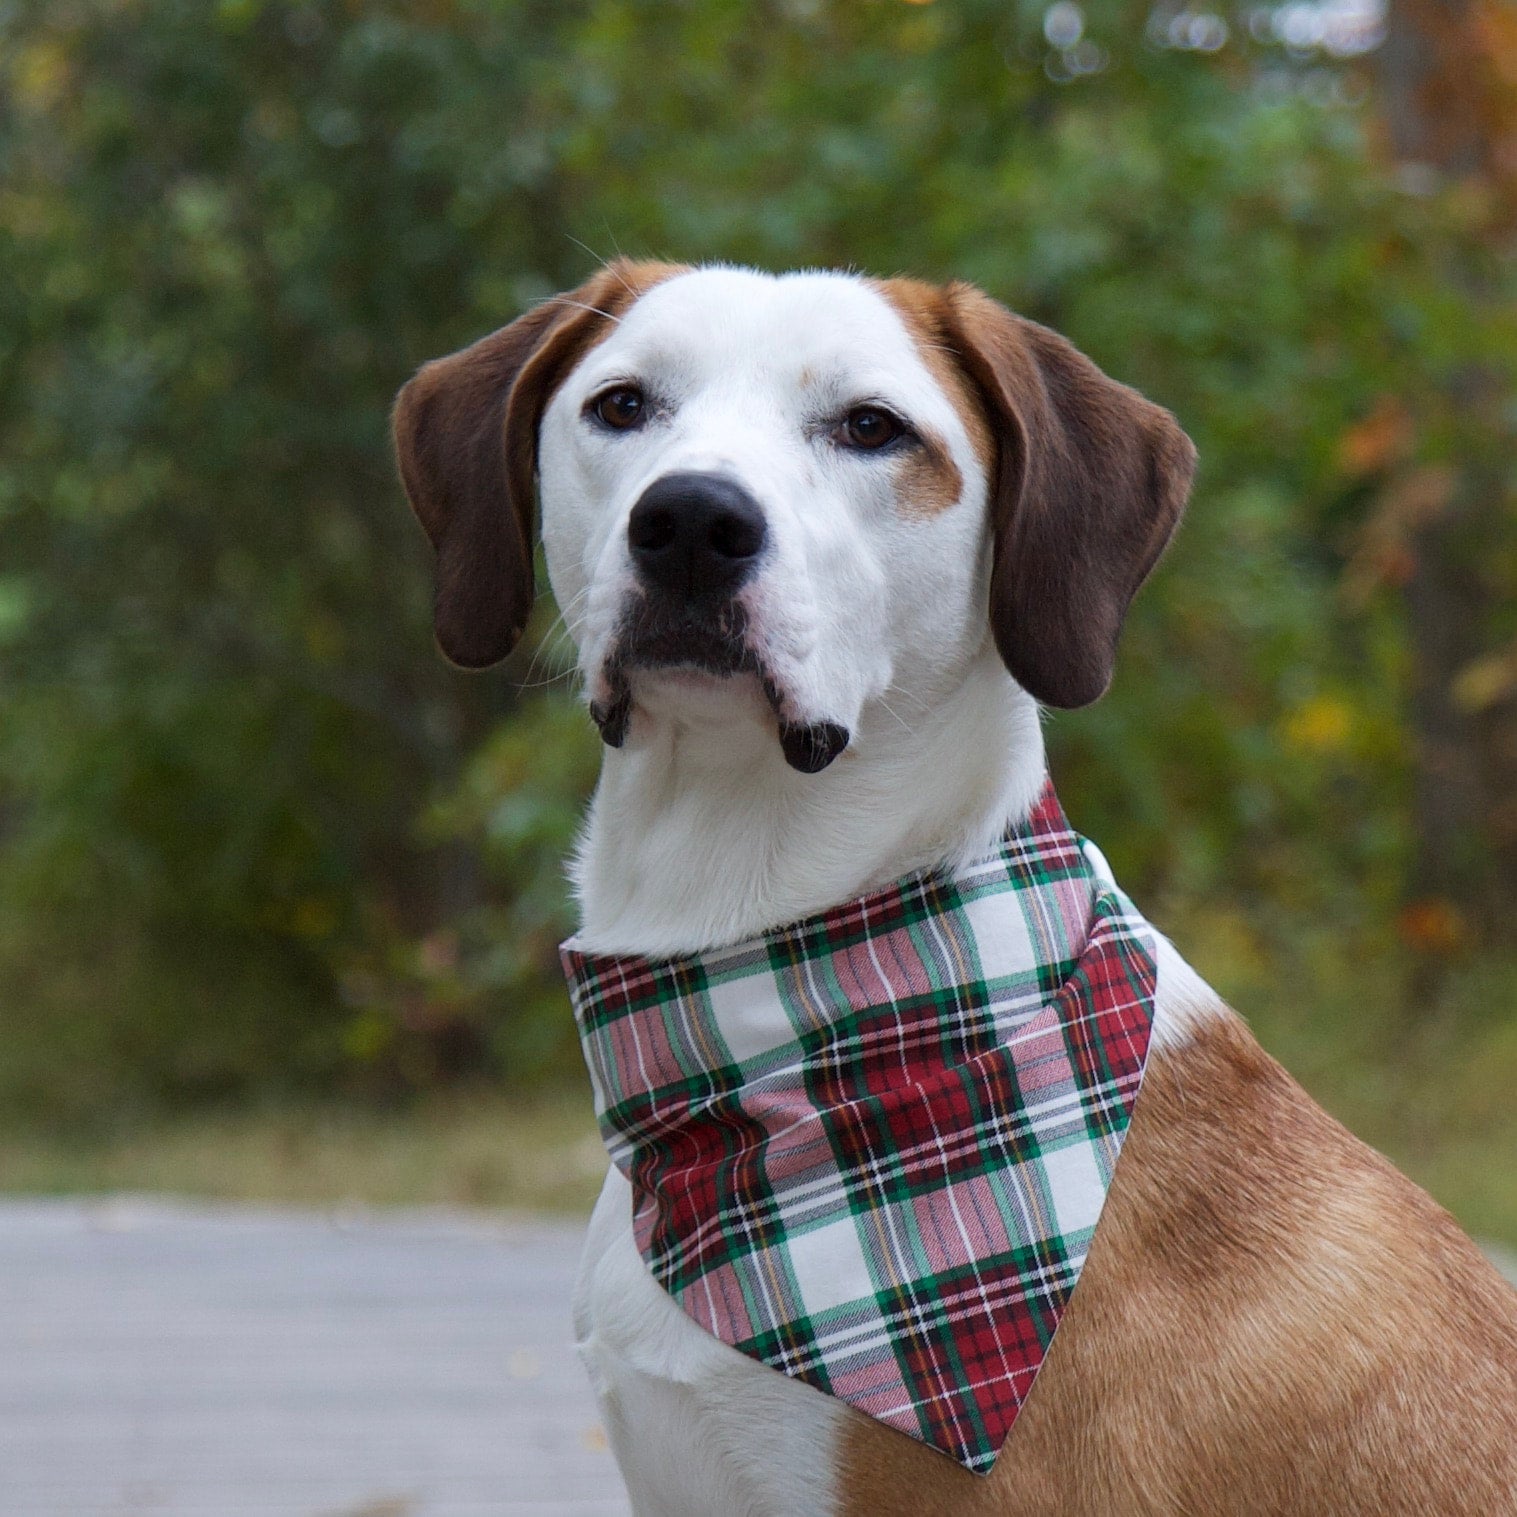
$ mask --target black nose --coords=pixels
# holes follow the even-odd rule
[[[682,600],[732,592],[747,576],[759,558],[767,538],[763,510],[740,484],[722,474],[680,471],[662,477],[648,487],[633,508],[628,523],[628,541],[632,558],[644,582]]]

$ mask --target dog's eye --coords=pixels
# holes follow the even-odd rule
[[[617,430],[629,430],[640,425],[645,418],[646,404],[644,394],[634,386],[618,386],[604,392],[592,401],[591,409],[596,418],[608,427]]]
[[[835,435],[838,441],[851,448],[863,451],[876,451],[885,447],[905,434],[907,428],[896,416],[881,407],[865,405],[856,407],[849,411]]]

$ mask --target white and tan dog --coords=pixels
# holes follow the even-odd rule
[[[427,365],[400,395],[395,431],[405,487],[438,553],[437,633],[444,652],[471,668],[498,661],[522,633],[533,594],[534,501],[539,490],[548,564],[608,750],[574,873],[588,950],[681,954],[756,935],[920,868],[977,854],[1028,813],[1045,775],[1038,705],[1080,706],[1107,686],[1123,613],[1180,519],[1194,453],[1170,415],[1105,377],[1066,343],[966,286],[622,263],[460,353]],[[592,1222],[576,1299],[577,1333],[638,1517],[928,1517],[932,1514],[1487,1514],[1517,1512],[1517,1298],[1439,1207],[1317,1108],[1168,945],[1160,944],[1154,1052],[1096,1243],[1045,1366],[991,1476],[984,1479],[704,1334],[652,1279],[633,1241],[628,1184],[612,1170]]]

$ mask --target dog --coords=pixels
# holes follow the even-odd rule
[[[602,956],[697,956],[978,857],[1033,813],[1046,780],[1039,707],[1080,707],[1108,686],[1125,609],[1175,531],[1188,495],[1195,451],[1171,415],[1106,376],[1064,340],[964,284],[619,261],[461,352],[425,365],[399,395],[393,424],[402,482],[436,553],[436,635],[445,656],[467,669],[498,662],[522,635],[533,597],[537,501],[551,584],[572,638],[606,756],[571,874],[581,918],[576,950]],[[990,1473],[985,1476],[710,1333],[654,1277],[635,1232],[633,1187],[614,1165],[592,1217],[575,1298],[576,1337],[638,1517],[1109,1516],[1113,1514],[1487,1514],[1517,1512],[1517,1296],[1441,1208],[1315,1106],[1163,937],[1153,933],[1152,1026],[1141,1089],[1083,1271]]]

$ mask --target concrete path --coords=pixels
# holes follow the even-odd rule
[[[0,1202],[0,1517],[551,1517],[625,1517],[628,1508],[570,1340],[569,1299],[581,1233],[580,1226],[424,1213],[342,1217],[119,1200]]]
[[[582,1373],[570,1348],[569,1297],[581,1233],[579,1225],[427,1213],[336,1216],[118,1199],[0,1202],[0,1517],[626,1517],[627,1506]]]

